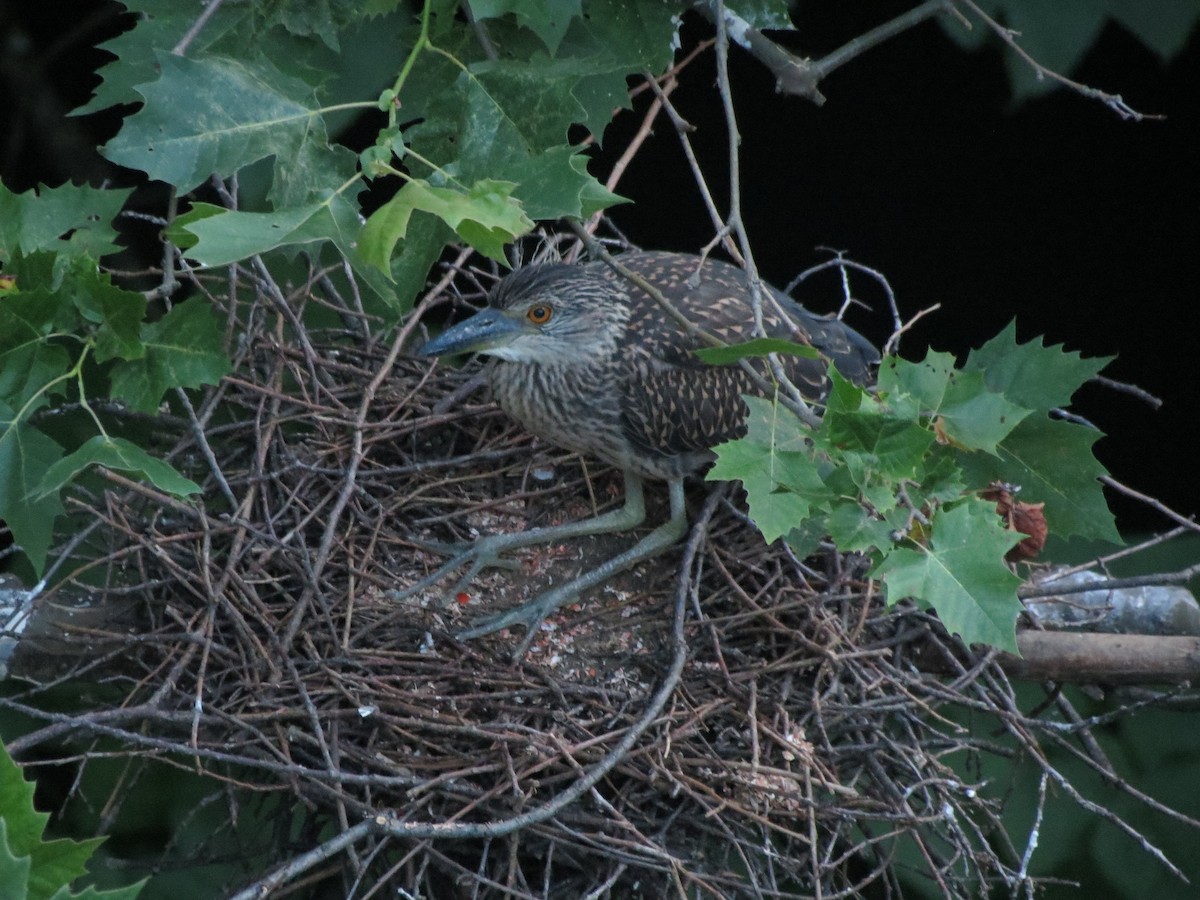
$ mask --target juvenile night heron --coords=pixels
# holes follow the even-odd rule
[[[492,357],[485,371],[497,402],[513,418],[547,442],[614,464],[624,472],[625,502],[622,508],[578,522],[480,538],[422,583],[427,584],[470,563],[464,582],[506,550],[632,528],[644,521],[643,478],[666,479],[670,494],[670,518],[630,549],[593,570],[510,611],[483,620],[458,636],[469,639],[520,623],[530,633],[547,614],[585,589],[662,551],[680,539],[687,530],[683,480],[714,458],[709,448],[745,433],[743,393],[765,393],[739,365],[706,365],[692,354],[706,342],[681,324],[654,297],[607,263],[596,262],[582,265],[548,264],[519,268],[495,287],[485,308],[424,345],[419,352],[426,357],[477,351]],[[677,252],[628,252],[616,261],[655,287],[675,309],[702,330],[730,344],[749,340],[753,326],[752,288],[745,272],[728,264]],[[880,356],[867,340],[839,320],[815,316],[778,290],[765,285],[760,293],[765,333],[814,347],[825,359],[783,356],[784,371],[807,399],[820,401],[827,390],[827,360],[832,360],[844,377],[862,383]]]

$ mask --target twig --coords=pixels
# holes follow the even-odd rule
[[[483,823],[412,823],[381,814],[376,820],[378,827],[386,833],[408,837],[449,837],[496,838],[549,820],[586,793],[618,764],[657,717],[677,686],[687,657],[687,645],[684,634],[689,579],[681,579],[676,594],[672,636],[674,645],[672,662],[661,684],[642,713],[616,745],[584,776],[578,779],[547,803],[506,819]],[[718,504],[721,492],[712,492],[692,529],[684,554],[684,569],[688,568],[696,555],[706,527]]]
[[[1123,589],[1178,584],[1185,584],[1200,575],[1200,563],[1174,572],[1122,578],[1112,578],[1056,586],[1054,583],[1069,573],[1056,573],[1031,585],[1025,585],[1018,588],[1018,596],[1024,599],[1056,596],[1096,591],[1101,592]]]
[[[1038,80],[1048,78],[1070,89],[1086,98],[1098,100],[1115,112],[1122,120],[1164,120],[1165,116],[1139,113],[1128,105],[1120,95],[1107,93],[1072,80],[1040,64],[1016,42],[1018,33],[1002,26],[971,0],[953,0],[954,3],[970,10],[980,19],[1028,65],[1032,68]]]
[[[172,55],[183,56],[191,42],[197,37],[209,20],[221,7],[223,0],[209,0],[194,22],[171,50]]]
[[[271,891],[287,883],[315,866],[332,858],[346,848],[370,835],[376,828],[376,822],[366,821],[355,825],[309,851],[295,857],[266,876],[230,896],[230,900],[259,900],[270,895]]]
[[[1163,400],[1136,385],[1115,380],[1102,375],[1094,375],[1088,380],[1119,392],[1128,394],[1141,400],[1154,409],[1159,409],[1163,404]]]
[[[1138,491],[1107,475],[1102,475],[1099,479],[1101,483],[1126,496],[1139,501],[1174,521],[1190,531],[1200,533],[1200,525],[1191,517],[1187,517],[1173,510],[1157,499]]]

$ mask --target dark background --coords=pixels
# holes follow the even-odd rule
[[[817,246],[837,248],[888,276],[905,317],[937,302],[942,305],[903,340],[903,355],[920,359],[928,347],[963,355],[1016,319],[1020,341],[1041,335],[1087,356],[1118,355],[1104,374],[1140,386],[1165,400],[1158,412],[1125,395],[1088,385],[1079,393],[1077,407],[1106,433],[1096,452],[1117,479],[1159,498],[1187,516],[1200,511],[1193,419],[1200,400],[1197,355],[1200,247],[1200,44],[1195,32],[1182,54],[1166,64],[1117,25],[1108,25],[1072,78],[1120,95],[1140,112],[1166,115],[1165,121],[1125,122],[1100,103],[1063,90],[1014,106],[998,40],[976,54],[961,51],[936,23],[928,22],[859,57],[822,83],[825,106],[776,94],[770,73],[737,49],[730,58],[740,134],[744,217],[761,275],[779,285],[824,257]],[[636,244],[693,251],[711,239],[711,227],[694,189],[672,127],[663,121],[618,188],[638,205],[617,208],[612,215]],[[725,137],[711,56],[685,71],[673,102],[697,130],[691,137],[718,201],[727,198]],[[800,54],[818,57],[912,4],[810,3],[790,44]],[[851,322],[879,342],[892,330],[882,295],[860,279],[857,294],[877,309],[852,313]],[[1161,528],[1162,517],[1112,497],[1123,531]],[[799,296],[820,312],[836,308],[841,287],[833,277]],[[609,130],[606,141],[616,154],[639,123],[629,116]],[[695,40],[708,35],[708,25],[697,21],[685,34]]]
[[[963,52],[931,21],[855,59],[822,83],[826,106],[775,94],[772,76],[736,47],[730,56],[742,143],[743,210],[760,272],[777,285],[824,258],[818,246],[838,248],[888,276],[905,316],[938,302],[943,307],[907,335],[902,352],[919,359],[927,346],[960,354],[994,336],[1015,315],[1021,340],[1040,335],[1088,355],[1119,355],[1106,373],[1164,398],[1161,411],[1107,389],[1087,386],[1077,407],[1106,433],[1096,452],[1116,477],[1189,515],[1200,510],[1194,462],[1192,415],[1200,402],[1194,347],[1200,327],[1195,281],[1200,255],[1200,41],[1194,33],[1182,54],[1165,63],[1117,25],[1108,25],[1072,78],[1124,97],[1138,111],[1166,115],[1165,121],[1124,122],[1102,104],[1063,90],[1015,105],[998,40],[976,53]],[[133,183],[94,152],[120,124],[114,114],[69,119],[65,113],[88,99],[107,54],[90,48],[128,23],[114,3],[0,2],[0,177],[13,190],[66,181]],[[648,247],[697,250],[712,234],[669,122],[663,118],[618,189],[637,204],[616,209],[613,217],[634,241]],[[727,198],[725,145],[712,54],[687,69],[673,101],[697,130],[692,138],[718,200]],[[781,36],[797,53],[818,57],[911,4],[822,2],[800,6],[798,34]],[[880,342],[891,330],[879,290],[860,279],[856,293],[876,307],[851,314],[855,326]],[[602,173],[641,121],[627,113],[609,130],[595,171]],[[1166,524],[1142,506],[1112,498],[1123,530],[1142,531]],[[834,278],[805,287],[800,299],[824,312],[839,303],[840,286]],[[709,34],[711,26],[696,19],[684,29],[685,46]]]

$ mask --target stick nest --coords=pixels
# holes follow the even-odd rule
[[[471,363],[461,370],[415,360],[366,335],[377,325],[317,279],[288,297],[260,287],[236,317],[256,327],[240,339],[236,372],[194,408],[175,407],[170,459],[205,488],[199,504],[185,505],[113,475],[105,492],[76,496],[73,509],[88,536],[73,558],[90,560],[44,601],[102,587],[137,626],[80,629],[55,676],[30,694],[78,677],[110,684],[109,700],[26,738],[25,747],[68,734],[112,741],[132,760],[152,757],[214,776],[213,795],[234,811],[262,794],[278,796],[279,832],[304,809],[303,847],[279,839],[243,883],[316,848],[327,857],[319,874],[350,896],[369,896],[372,884],[428,897],[857,896],[879,882],[899,896],[907,883],[948,896],[980,896],[990,884],[1025,885],[1023,851],[1000,825],[1002,796],[978,775],[984,756],[1043,758],[1041,743],[1073,741],[1060,716],[1026,717],[993,656],[973,656],[918,610],[884,607],[857,560],[832,552],[805,562],[763,542],[746,519],[736,492],[699,481],[688,492],[695,526],[687,545],[593,591],[546,622],[522,664],[508,659],[519,633],[459,644],[449,632],[627,547],[635,536],[609,536],[527,551],[515,570],[489,570],[458,591],[451,577],[399,603],[387,592],[419,582],[443,560],[429,545],[587,515],[620,502],[620,475],[531,440],[490,403]],[[318,302],[348,322],[324,332],[293,327]],[[340,848],[320,841],[358,825],[362,839]],[[651,490],[650,522],[666,513]],[[930,658],[951,676],[927,675]],[[411,348],[417,336],[404,334],[393,346]],[[1044,781],[1062,778],[1043,760]]]

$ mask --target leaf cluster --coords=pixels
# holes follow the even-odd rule
[[[935,610],[948,629],[970,643],[983,643],[1016,652],[1015,621],[1021,606],[1015,591],[1020,581],[1005,562],[1005,554],[1024,536],[1006,528],[994,505],[978,496],[995,481],[1020,486],[1023,499],[1042,503],[1049,531],[1063,537],[1080,536],[1120,542],[1097,479],[1106,472],[1090,451],[1101,433],[1055,415],[1080,385],[1108,363],[1033,341],[1017,343],[1013,325],[971,355],[960,369],[949,355],[931,351],[920,363],[889,356],[882,364],[877,387],[869,390],[846,381],[832,368],[825,414],[817,428],[810,428],[781,403],[750,396],[747,436],[719,446],[710,478],[740,480],[746,489],[751,515],[768,542],[783,537],[800,555],[808,555],[828,535],[840,550],[870,555],[872,576],[882,579],[890,604],[906,597]]]
[[[569,140],[568,129],[581,125],[598,141],[615,110],[629,107],[627,77],[663,69],[673,56],[679,9],[653,0],[514,0],[472,3],[473,24],[450,0],[429,0],[414,10],[380,2],[216,4],[199,20],[197,6],[177,0],[125,0],[137,23],[102,47],[113,55],[93,98],[78,113],[140,103],[101,152],[110,160],[168,184],[182,204],[161,235],[180,252],[179,268],[187,273],[263,258],[268,270],[286,268],[301,250],[309,260],[340,272],[343,261],[370,309],[392,323],[407,310],[447,243],[464,242],[502,263],[504,245],[533,228],[534,218],[585,217],[619,200],[588,173],[584,147]],[[204,299],[158,303],[176,290],[174,274],[165,272],[160,290],[148,295],[124,289],[107,275],[100,261],[118,249],[114,224],[131,192],[72,185],[17,194],[0,187],[0,512],[36,574],[43,570],[55,520],[64,510],[60,491],[93,465],[119,470],[177,496],[200,488],[149,452],[154,440],[113,426],[155,411],[174,390],[214,383],[231,369],[225,346],[240,324],[230,315],[227,336]],[[350,116],[366,117],[378,129],[373,143],[357,154],[334,139]],[[214,182],[227,205],[199,202],[194,192]]]
[[[101,192],[72,186],[15,196],[0,185],[0,208],[7,210],[0,233],[4,278],[0,291],[0,513],[36,571],[44,565],[55,517],[62,513],[61,488],[92,464],[124,471],[180,496],[198,492],[200,488],[132,441],[113,433],[114,415],[95,402],[124,414],[154,414],[168,390],[214,383],[229,370],[223,334],[210,306],[201,300],[185,301],[167,310],[151,308],[145,295],[116,286],[92,256],[110,245],[115,236],[109,223],[128,191]],[[72,411],[80,421],[67,428],[63,422]]]
[[[100,72],[104,81],[87,110],[140,100],[142,105],[102,151],[108,158],[188,193],[216,174],[226,179],[261,162],[269,174],[257,197],[242,195],[237,210],[199,204],[179,218],[169,234],[199,266],[222,266],[271,251],[333,253],[347,261],[361,284],[397,313],[407,310],[445,244],[457,238],[504,264],[503,245],[532,229],[534,219],[584,218],[620,200],[588,173],[584,146],[569,140],[569,128],[582,125],[597,142],[616,110],[630,107],[626,78],[666,67],[673,55],[679,8],[649,0],[492,0],[470,4],[474,27],[450,0],[427,0],[416,15],[381,4],[273,4],[269,13],[258,4],[220,5],[182,53],[173,52],[192,24],[193,7],[170,0],[126,0],[143,17],[136,28],[105,46],[119,58]],[[330,138],[346,114],[374,117],[379,125],[374,142],[356,155]],[[348,72],[349,59],[370,66],[391,60],[398,68]],[[370,187],[373,211],[364,221],[360,192]]]
[[[104,839],[97,838],[81,841],[66,839],[44,840],[42,836],[50,815],[37,812],[33,805],[34,783],[26,781],[5,748],[0,744],[0,898],[16,900],[131,900],[140,894],[146,880],[124,888],[102,891],[90,887],[76,893],[70,889],[71,883],[86,873],[86,863]]]

